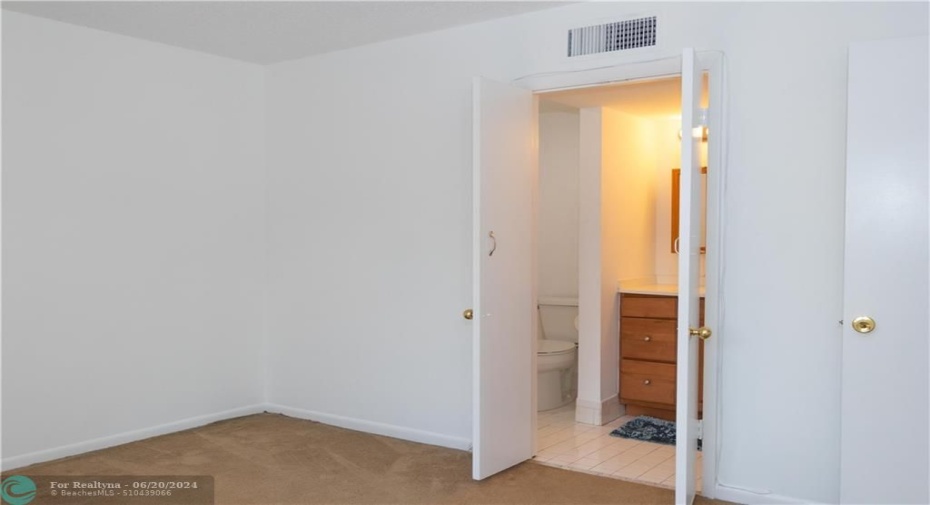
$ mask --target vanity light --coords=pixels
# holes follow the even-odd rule
[[[706,125],[702,127],[695,127],[693,130],[693,134],[696,139],[700,134],[702,142],[707,142],[708,138],[709,129]],[[679,139],[682,139],[682,133],[679,129],[678,134]]]
[[[702,141],[707,143],[709,130],[708,125],[708,108],[701,108],[699,111],[699,123],[703,126],[694,127],[692,133],[694,138],[698,138],[699,135]],[[679,139],[682,139],[682,131],[679,129],[678,135]]]

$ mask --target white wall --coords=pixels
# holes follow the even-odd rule
[[[927,34],[927,5],[878,3],[742,4],[629,4],[592,2],[377,44],[272,66],[267,81],[270,215],[270,396],[275,402],[461,439],[470,435],[470,326],[460,316],[471,300],[470,254],[471,206],[471,77],[478,74],[507,81],[529,74],[623,62],[620,56],[565,61],[565,29],[643,11],[659,12],[663,50],[675,51],[684,46],[725,51],[728,76],[730,139],[723,295],[727,313],[719,328],[722,384],[720,482],[810,501],[837,501],[838,493],[841,315],[846,52],[849,41]],[[792,313],[793,331],[763,323]],[[796,419],[805,429],[790,429]]]
[[[603,139],[602,162],[602,236],[604,250],[603,273],[603,288],[616,292],[617,281],[651,278],[655,273],[657,172],[656,168],[658,155],[657,138],[653,122],[649,119],[605,107],[602,111],[602,131]],[[618,319],[614,318],[613,325],[618,324]],[[616,331],[611,336],[616,337]]]
[[[471,438],[471,326],[460,314],[471,305],[471,71],[462,65],[458,51],[424,51],[408,38],[409,53],[389,43],[270,67],[266,78],[269,209],[269,362],[268,401],[318,417],[318,412],[372,426],[403,428],[410,437],[467,447]]]
[[[657,149],[655,143],[655,128],[651,121],[609,108],[594,108],[581,110],[581,262],[579,321],[579,393],[575,416],[578,421],[593,424],[601,424],[614,420],[622,413],[618,406],[619,380],[619,314],[617,282],[621,280],[652,279],[655,268],[655,202]]]
[[[655,129],[650,120],[605,107],[601,112],[602,124],[601,195],[601,246],[602,250],[601,273],[601,364],[602,402],[619,395],[619,298],[617,292],[617,281],[653,278],[655,270],[655,215],[657,147]]]
[[[619,404],[615,402],[602,403],[611,390],[616,389],[616,381],[603,381],[602,358],[605,352],[603,334],[602,314],[611,303],[609,298],[605,301],[602,288],[602,271],[601,266],[603,259],[602,234],[602,179],[603,121],[601,108],[585,108],[580,110],[579,213],[579,295],[578,323],[579,336],[578,359],[578,392],[576,402],[576,421],[600,426],[607,410],[608,415],[619,413]]]
[[[6,468],[127,440],[208,420],[209,416],[262,402],[262,332],[264,193],[263,166],[263,71],[260,67],[6,11],[3,15],[3,386],[3,455]]]
[[[575,111],[541,112],[539,116],[539,165],[540,177],[538,229],[539,262],[538,297],[563,297],[578,298],[578,253],[579,201],[578,183],[579,145],[579,112]]]

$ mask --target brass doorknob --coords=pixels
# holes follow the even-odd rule
[[[712,335],[712,330],[707,327],[696,328],[690,328],[689,332],[691,336],[695,336],[699,337],[703,340],[709,339]]]
[[[871,317],[865,316],[855,318],[852,322],[852,326],[855,331],[864,334],[870,333],[875,329],[876,325],[875,321]]]
[[[472,320],[473,318],[473,310],[471,309],[466,309],[463,313],[463,317],[467,320]]]

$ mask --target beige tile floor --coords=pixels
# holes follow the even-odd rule
[[[674,488],[675,471],[674,446],[639,441],[610,436],[609,433],[633,417],[626,416],[603,426],[597,426],[574,422],[575,406],[571,404],[561,408],[538,413],[537,440],[538,453],[534,461],[541,464],[668,488]],[[700,451],[696,460],[697,490],[701,491],[702,461]]]

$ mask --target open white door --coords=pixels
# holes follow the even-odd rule
[[[928,117],[928,38],[917,38],[862,42],[849,47],[847,140],[845,257],[842,368],[840,503],[930,503],[930,426],[928,334],[928,207],[928,136],[930,132]]]
[[[683,50],[681,71],[682,123],[680,190],[678,296],[676,432],[676,504],[690,505],[694,499],[696,487],[695,461],[697,449],[698,427],[698,336],[692,336],[692,329],[697,331],[699,324],[699,284],[701,185],[699,148],[703,132],[699,123],[699,112],[701,92],[701,76],[696,65],[694,50],[689,48]]]
[[[535,349],[534,250],[533,244],[534,196],[536,181],[536,103],[531,91],[475,77],[474,86],[474,154],[474,214],[473,265],[474,271],[473,430],[473,479],[480,480],[531,458],[533,453]]]

